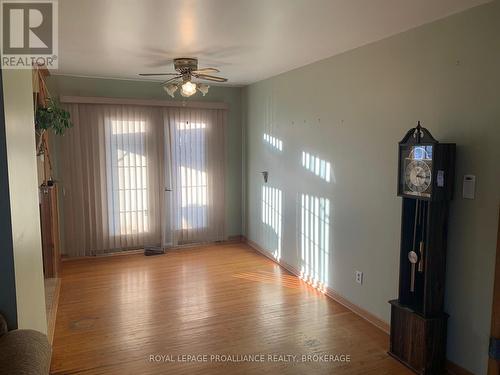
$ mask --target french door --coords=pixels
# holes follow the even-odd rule
[[[74,126],[62,137],[58,137],[60,154],[59,179],[64,193],[62,207],[64,214],[64,248],[67,256],[86,256],[158,245],[168,247],[191,243],[209,242],[223,240],[225,211],[224,198],[225,142],[224,133],[226,110],[212,109],[110,104],[69,103],[65,107],[70,113]]]
[[[178,108],[165,111],[165,141],[167,145],[165,158],[166,172],[166,200],[167,212],[165,244],[172,246],[194,243],[222,240],[224,236],[224,171],[225,167],[224,146],[224,127],[222,126],[224,113],[217,110],[197,110]]]

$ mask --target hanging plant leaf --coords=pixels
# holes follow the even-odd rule
[[[69,112],[64,109],[60,107],[58,102],[51,98],[48,101],[47,106],[44,108],[39,107],[36,112],[35,121],[35,128],[39,131],[49,130],[51,129],[58,135],[64,135],[65,130],[73,126],[71,121]]]

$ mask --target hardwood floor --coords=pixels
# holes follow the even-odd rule
[[[63,264],[61,293],[55,333],[51,374],[329,374],[413,374],[387,354],[388,336],[344,307],[318,292],[244,244],[236,244],[176,250],[161,256],[126,255],[70,261]],[[350,362],[301,362],[302,355],[322,354],[350,355]],[[210,355],[232,355],[232,359],[241,361],[244,356],[263,354],[263,362],[244,362],[210,361]],[[298,362],[268,361],[269,354],[298,355]],[[181,355],[207,355],[207,362],[179,362]],[[150,362],[150,355],[168,355],[171,361]]]

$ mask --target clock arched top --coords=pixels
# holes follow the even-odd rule
[[[411,145],[416,144],[426,143],[430,144],[434,144],[439,143],[431,134],[427,129],[421,126],[420,122],[419,120],[415,128],[410,129],[399,143],[400,145],[405,144]]]

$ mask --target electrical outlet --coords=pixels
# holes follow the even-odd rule
[[[363,283],[363,272],[359,271],[355,271],[355,279],[356,283],[361,284]]]

